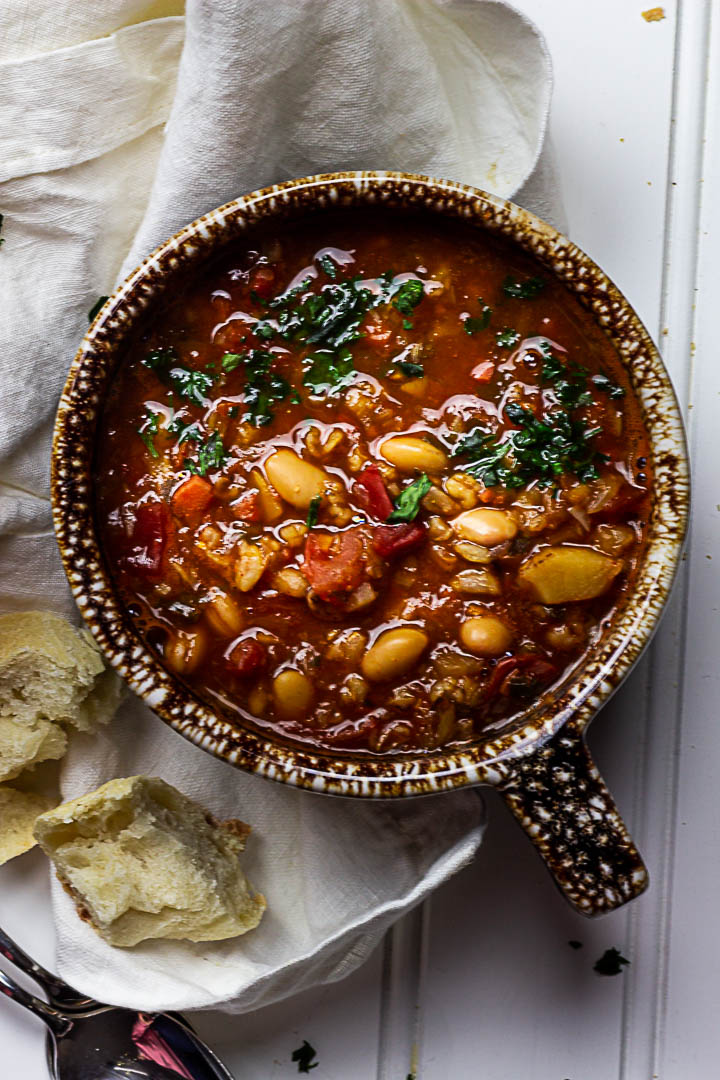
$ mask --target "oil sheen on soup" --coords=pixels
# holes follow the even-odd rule
[[[120,367],[106,406],[96,466],[96,509],[108,566],[138,631],[169,669],[224,716],[316,747],[376,753],[428,750],[465,743],[498,729],[556,683],[598,639],[632,583],[643,550],[651,488],[648,445],[637,403],[612,346],[572,295],[520,250],[483,232],[433,219],[348,211],[253,232],[157,309]]]

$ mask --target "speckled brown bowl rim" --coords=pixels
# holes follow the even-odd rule
[[[319,792],[369,797],[421,795],[479,783],[499,784],[511,774],[513,764],[542,745],[572,717],[574,730],[581,732],[629,672],[650,639],[669,595],[681,555],[689,504],[688,458],[681,416],[670,380],[652,340],[626,299],[592,260],[551,226],[514,204],[460,183],[401,173],[349,172],[303,178],[257,191],[218,208],[185,227],[145,259],[107,301],[80,344],[60,400],[53,443],[52,492],[55,531],[69,582],[81,613],[106,657],[147,705],[184,737],[220,758],[253,773]],[[647,551],[633,593],[589,656],[553,691],[542,696],[511,728],[462,749],[384,757],[327,751],[311,752],[299,745],[273,741],[266,732],[233,726],[168,672],[143,643],[121,603],[103,559],[94,521],[92,475],[96,429],[103,401],[129,333],[163,291],[230,241],[241,241],[255,222],[301,216],[304,211],[353,206],[380,207],[431,212],[479,226],[513,240],[573,292],[615,345],[642,406],[650,439],[655,488]]]

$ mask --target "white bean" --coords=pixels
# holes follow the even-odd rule
[[[505,652],[509,647],[512,640],[512,634],[507,625],[494,615],[487,614],[477,616],[465,621],[460,628],[460,641],[464,648],[478,656],[498,656]]]
[[[481,507],[463,512],[449,522],[460,539],[471,541],[488,547],[492,547],[514,538],[518,530],[517,524],[511,515],[505,510]]]
[[[361,664],[361,669],[364,676],[371,681],[378,682],[391,680],[403,674],[413,667],[427,647],[429,640],[427,634],[415,627],[409,626],[390,629],[382,633],[366,653]]]
[[[423,438],[407,435],[409,436],[396,436],[385,440],[380,447],[380,455],[403,472],[410,473],[418,471],[422,472],[437,473],[443,471],[449,462],[442,449]]]
[[[276,711],[282,716],[289,719],[298,718],[306,715],[310,708],[314,697],[313,685],[309,678],[301,672],[293,669],[285,669],[276,676],[273,682],[272,692]]]
[[[323,492],[328,477],[324,470],[304,460],[290,449],[280,449],[270,456],[265,463],[265,468],[268,479],[280,496],[296,508],[307,509],[314,498]]]

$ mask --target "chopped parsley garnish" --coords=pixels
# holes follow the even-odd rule
[[[466,333],[470,335],[488,328],[492,315],[492,309],[479,296],[478,301],[481,307],[481,314],[477,317],[467,316],[463,324]]]
[[[393,306],[403,315],[407,317],[413,315],[414,310],[420,303],[424,296],[424,286],[422,281],[418,279],[411,279],[403,282],[394,294],[392,302]]]
[[[142,361],[143,365],[154,371],[159,375],[164,375],[167,371],[171,364],[176,363],[178,359],[177,355],[173,347],[167,347],[152,350],[147,353]]]
[[[88,312],[88,321],[92,323],[106,302],[109,298],[108,294],[99,297]],[[1,223],[1,217],[0,219],[0,225]]]
[[[208,393],[214,381],[212,374],[182,367],[175,367],[170,369],[168,377],[172,388],[182,397],[196,405],[203,406],[206,402]]]
[[[298,293],[303,291],[303,284],[272,301],[270,307],[279,310],[277,321],[279,335],[289,341],[297,341],[329,350],[337,350],[362,336],[359,327],[370,309],[376,305],[377,298],[370,290],[359,285],[359,278],[355,277],[347,280],[326,285],[317,293],[311,293],[299,302],[295,303]]]
[[[256,427],[265,426],[273,420],[272,405],[285,399],[291,389],[286,379],[272,369],[272,364],[275,358],[273,353],[253,349],[248,356],[243,357],[247,379],[244,391],[244,401],[247,411],[244,418]]]
[[[333,394],[351,381],[355,373],[352,355],[348,348],[343,348],[336,352],[330,351],[320,351],[307,357],[306,364],[308,365],[303,376],[303,383],[312,389],[313,393],[318,394],[326,393]]]
[[[545,281],[540,277],[532,277],[523,279],[515,277],[511,274],[506,277],[503,283],[502,289],[505,295],[511,298],[518,299],[531,299],[536,297],[545,287]]]
[[[153,458],[158,458],[159,454],[154,444],[154,438],[159,429],[159,414],[149,409],[146,409],[144,420],[137,432]]]
[[[316,495],[311,500],[308,511],[306,522],[308,529],[312,529],[317,524],[318,520],[319,511],[323,498],[321,495]]]
[[[422,498],[428,493],[432,485],[427,475],[423,473],[400,493],[394,501],[394,508],[387,520],[389,523],[404,522],[410,522],[418,515]]]
[[[205,476],[209,470],[222,468],[227,460],[228,456],[221,438],[217,432],[213,432],[204,444],[197,444],[197,460],[186,458],[183,463],[183,467],[194,474]]]
[[[318,260],[318,264],[328,277],[335,281],[337,275],[337,268],[335,263],[329,254],[325,252]]]
[[[297,1063],[299,1073],[307,1073],[314,1068],[320,1063],[312,1060],[317,1056],[316,1050],[304,1039],[302,1045],[291,1053],[291,1061]]]
[[[404,319],[402,323],[403,329],[408,330],[412,330],[414,326],[412,321],[408,319]]]
[[[187,441],[194,442],[200,442],[203,436],[203,432],[199,423],[190,421],[184,421],[180,416],[175,416],[168,425],[168,431],[179,436],[177,442],[178,446]]]
[[[623,966],[630,964],[630,961],[623,957],[619,950],[615,948],[608,948],[594,965],[593,970],[601,975],[608,976],[614,976],[621,973]]]
[[[393,366],[398,369],[407,376],[413,378],[418,378],[424,376],[424,364],[413,361],[400,360],[395,362]]]
[[[246,354],[229,353],[225,353],[221,361],[221,367],[224,372],[229,373],[236,369],[243,360]]]
[[[610,398],[618,398],[624,396],[625,392],[624,388],[612,382],[605,374],[599,373],[592,376],[591,381],[597,388],[608,394]]]
[[[513,348],[520,340],[521,336],[519,332],[509,327],[506,327],[496,333],[496,342],[499,347],[506,348]]]
[[[264,341],[270,340],[276,334],[276,329],[269,322],[259,322],[254,325],[253,331],[254,335]]]
[[[603,430],[598,427],[590,428],[560,409],[542,421],[537,419],[532,411],[516,403],[506,405],[505,415],[519,430],[508,431],[502,440],[484,429],[476,428],[457,444],[453,453],[469,458],[466,471],[477,475],[487,487],[500,485],[510,488],[519,488],[536,481],[542,487],[553,485],[562,474],[571,472],[583,483],[598,476],[597,465],[606,459],[594,450],[591,439]]]

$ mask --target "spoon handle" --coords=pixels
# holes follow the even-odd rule
[[[9,976],[0,970],[0,992],[25,1008],[44,1021],[54,1034],[59,1035],[65,1032],[68,1026],[68,1020],[63,1017],[51,1006],[42,1001],[22,988]]]
[[[92,999],[82,996],[60,978],[47,970],[30,956],[0,927],[0,954],[35,981],[45,992],[52,1003],[67,1008],[75,1007],[86,1008],[96,1003]]]

